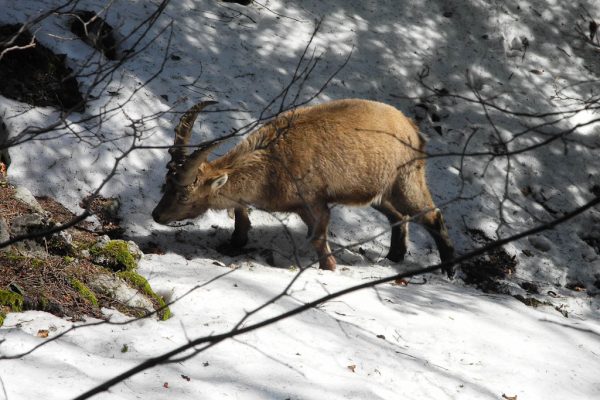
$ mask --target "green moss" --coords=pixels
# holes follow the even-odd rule
[[[40,297],[38,300],[38,308],[43,311],[44,311],[48,310],[49,306],[49,300],[44,297]]]
[[[28,258],[24,256],[19,254],[12,251],[10,251],[6,253],[7,259],[13,262],[18,262],[23,261],[27,259]]]
[[[0,312],[0,327],[3,326],[4,321],[6,316],[4,313]]]
[[[158,303],[159,307],[158,315],[162,320],[166,320],[171,317],[171,313],[163,298],[155,293],[148,282],[145,278],[134,271],[128,270],[126,271],[122,271],[117,273],[117,275],[142,291],[143,293],[152,298]]]
[[[34,268],[38,268],[44,265],[44,260],[36,258],[31,258],[30,260],[31,264]]]
[[[85,299],[95,306],[98,306],[98,301],[94,293],[82,282],[75,278],[71,278],[70,281],[71,286]]]
[[[0,306],[8,307],[14,312],[19,312],[23,310],[23,306],[24,300],[22,295],[10,291],[4,290],[0,290]]]
[[[95,246],[90,249],[90,253],[94,256],[98,257],[98,256],[107,258],[110,267],[115,266],[117,270],[123,270],[129,271],[135,269],[137,265],[135,257],[129,250],[127,243],[122,240],[111,240],[103,247]]]
[[[75,262],[75,258],[70,256],[64,256],[63,259],[65,262],[69,264],[73,262],[74,260]]]
[[[29,261],[32,267],[36,268],[44,265],[45,261],[42,259],[37,258],[25,255],[22,255],[18,253],[13,251],[8,251],[10,252],[6,252],[6,256],[9,261],[17,263],[25,262]]]

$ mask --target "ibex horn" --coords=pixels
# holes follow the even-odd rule
[[[174,144],[169,150],[171,157],[171,161],[168,165],[169,170],[174,171],[177,166],[184,163],[188,153],[186,146],[188,145],[194,123],[199,113],[208,105],[216,104],[216,101],[204,101],[195,105],[185,112],[181,118],[179,123],[175,129],[176,134]]]

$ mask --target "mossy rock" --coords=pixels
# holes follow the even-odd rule
[[[12,292],[7,290],[0,290],[0,306],[8,307],[14,312],[21,312],[23,309],[23,305],[24,299],[22,295],[17,293]]]
[[[6,290],[0,290],[0,326],[2,326],[4,322],[7,312],[21,312],[23,309],[24,299],[22,295]]]
[[[135,253],[127,242],[123,240],[109,240],[107,241],[102,241],[96,244],[90,249],[90,253],[93,258],[93,262],[106,267],[114,271],[130,271],[136,268],[140,255]]]
[[[154,300],[155,300],[158,306],[158,315],[162,320],[166,320],[170,318],[171,312],[169,308],[163,298],[154,292],[147,280],[147,279],[142,276],[136,272],[131,270],[125,270],[117,273],[117,277],[118,276],[140,290],[140,291]]]
[[[71,278],[70,281],[71,286],[87,301],[93,305],[97,307],[98,305],[98,301],[93,291],[88,288],[84,283],[79,280],[75,278]]]

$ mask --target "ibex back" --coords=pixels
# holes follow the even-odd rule
[[[361,206],[369,205],[383,213],[391,224],[391,244],[387,258],[395,262],[402,261],[406,252],[407,218],[424,225],[435,241],[442,261],[453,259],[453,249],[441,212],[434,205],[425,178],[424,143],[414,123],[394,107],[374,101],[347,99],[292,110],[281,114],[252,133],[228,153],[209,163],[207,157],[214,145],[197,150],[188,156],[185,151],[195,119],[202,109],[213,102],[200,103],[183,115],[177,128],[174,146],[170,151],[172,160],[168,165],[165,194],[151,215],[160,224],[200,216],[209,209],[235,209],[235,227],[232,237],[232,246],[243,246],[247,243],[250,226],[247,207],[252,206],[267,211],[296,212],[308,226],[308,234],[316,250],[321,269],[334,270],[336,263],[326,239],[330,215],[329,203]],[[453,271],[449,268],[445,271],[451,276]]]

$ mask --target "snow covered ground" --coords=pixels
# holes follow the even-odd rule
[[[168,146],[179,114],[167,112],[155,119],[148,116],[174,108],[180,112],[203,98],[219,100],[218,111],[204,113],[195,131],[196,141],[216,137],[255,119],[289,82],[319,18],[324,18],[311,48],[321,59],[299,93],[300,102],[318,93],[314,103],[344,97],[360,97],[391,103],[413,117],[417,103],[426,103],[441,121],[422,125],[430,154],[472,152],[487,150],[504,141],[511,151],[542,142],[552,130],[515,135],[538,120],[488,111],[496,131],[481,105],[448,97],[423,99],[428,94],[415,77],[428,66],[427,82],[439,90],[475,97],[467,82],[485,97],[501,94],[497,104],[519,111],[546,112],[580,105],[575,98],[598,95],[594,83],[600,74],[597,51],[576,36],[575,24],[588,25],[579,6],[559,1],[353,1],[343,0],[291,2],[264,0],[248,7],[211,0],[180,0],[169,4],[148,37],[166,31],[135,59],[124,64],[94,96],[85,113],[69,115],[70,128],[85,140],[68,135],[49,141],[30,142],[12,150],[11,180],[41,195],[51,195],[77,213],[80,201],[100,184],[131,139],[131,120],[137,120],[144,146]],[[517,284],[530,281],[559,297],[539,296],[568,312],[569,318],[550,306],[533,309],[509,296],[484,294],[461,283],[430,274],[426,285],[384,285],[347,295],[275,325],[221,343],[195,357],[147,370],[95,397],[101,399],[167,398],[188,399],[501,399],[503,394],[521,399],[600,398],[600,319],[598,298],[563,288],[567,283],[582,282],[590,293],[600,276],[600,259],[590,243],[600,238],[600,211],[595,210],[557,229],[505,246],[519,263],[508,284],[514,293],[525,293]],[[253,212],[249,247],[257,249],[245,256],[225,257],[214,249],[227,240],[233,225],[224,212],[210,212],[190,225],[174,228],[157,226],[149,215],[159,198],[168,155],[165,148],[131,152],[101,194],[120,198],[126,235],[139,242],[157,242],[168,254],[144,256],[139,271],[171,302],[174,317],[164,322],[145,320],[127,324],[103,324],[80,328],[18,360],[0,360],[0,395],[7,399],[69,399],[152,356],[156,356],[194,338],[231,329],[247,312],[274,297],[296,276],[293,240],[304,265],[314,256],[304,239],[305,229],[297,217]],[[598,123],[582,126],[566,138],[511,157],[433,157],[428,163],[429,186],[442,209],[457,249],[462,253],[478,245],[468,231],[481,230],[491,239],[528,229],[591,200],[590,188],[600,184],[597,155]],[[291,293],[246,321],[248,325],[329,293],[393,273],[402,267],[437,263],[437,253],[421,228],[413,227],[407,264],[398,266],[380,259],[387,253],[388,234],[341,253],[336,273],[308,269],[295,283]],[[74,324],[47,314],[31,312],[10,314],[0,330],[2,356],[24,352],[46,340],[36,336],[39,329],[48,329],[51,338]],[[383,218],[371,211],[335,207],[331,229],[335,246],[353,244],[387,228]],[[73,69],[93,54],[91,49],[68,33],[65,16],[53,16],[40,23],[37,39],[57,53],[66,53]],[[0,113],[12,132],[53,122],[59,112],[0,98]],[[104,17],[124,35],[151,14],[158,1],[115,1]],[[62,2],[55,0],[0,0],[0,23],[23,21]],[[586,123],[595,116],[588,110],[560,123],[557,129]],[[120,104],[124,107],[108,113],[101,125],[85,117]],[[104,1],[81,1],[79,7],[97,10]],[[590,0],[584,6],[599,20],[600,7]],[[265,254],[273,255],[275,267],[268,265]],[[319,91],[331,75],[336,74],[327,87]],[[92,80],[81,78],[83,90]],[[352,51],[348,64],[336,73]],[[116,313],[112,322],[124,320]]]

